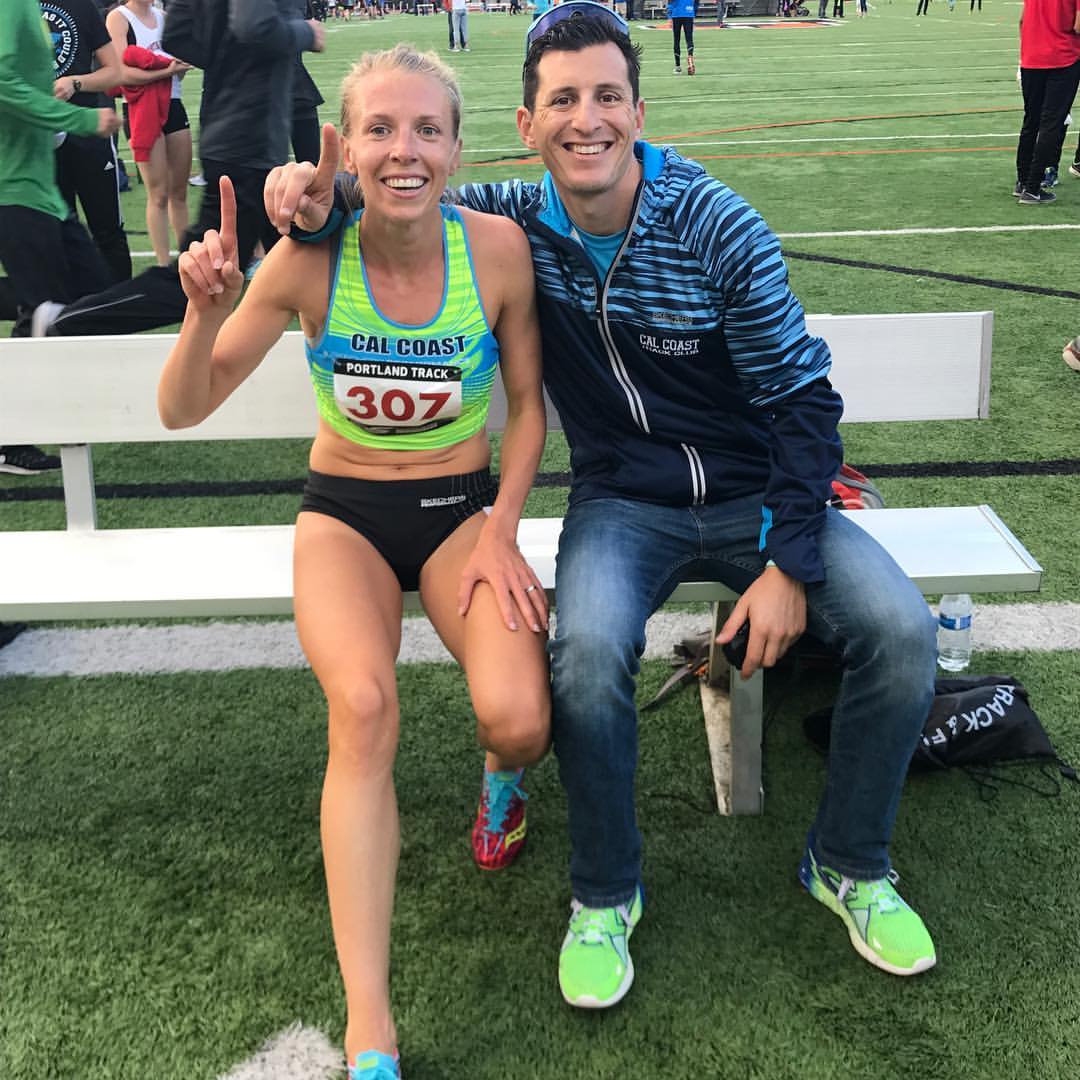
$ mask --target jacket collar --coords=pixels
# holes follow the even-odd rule
[[[544,174],[541,184],[541,207],[538,213],[538,218],[540,222],[560,235],[568,237],[574,236],[576,231],[556,190],[550,172]],[[641,163],[644,183],[651,184],[660,177],[664,164],[664,152],[643,140],[637,140],[634,147],[635,158]],[[631,224],[628,220],[626,227]]]

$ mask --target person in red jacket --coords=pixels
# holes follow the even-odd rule
[[[144,165],[150,162],[152,149],[162,135],[168,119],[171,103],[170,80],[162,78],[156,81],[122,87],[123,97],[128,107],[129,141],[136,163]],[[136,45],[128,45],[124,51],[122,59],[125,67],[146,71],[161,71],[168,68],[174,63],[171,59]]]
[[[122,82],[125,87],[141,87],[159,81],[169,88],[170,110],[162,131],[163,137],[151,146],[149,155],[142,160],[136,155],[136,162],[147,192],[146,217],[148,233],[158,266],[168,265],[170,256],[169,228],[171,223],[178,244],[189,226],[187,201],[188,183],[192,158],[192,139],[188,117],[181,98],[181,79],[190,68],[189,64],[174,60],[161,46],[166,24],[166,16],[148,0],[126,0],[107,15],[106,25],[118,54],[122,55],[128,46],[137,46],[171,61],[166,66],[150,70],[123,64]]]
[[[1013,192],[1021,205],[1037,205],[1056,201],[1055,192],[1042,187],[1046,167],[1058,163],[1064,138],[1065,122],[1080,83],[1080,0],[1025,0],[1020,22],[1020,72],[1024,106],[1024,116],[1018,142],[1016,161],[1017,181]]]

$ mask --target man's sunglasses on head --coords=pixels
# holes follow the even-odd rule
[[[526,51],[541,36],[559,22],[575,17],[595,18],[606,21],[622,34],[629,36],[628,22],[611,9],[595,0],[567,0],[551,8],[533,22],[526,33]]]

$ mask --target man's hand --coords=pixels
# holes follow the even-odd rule
[[[334,195],[334,181],[340,156],[339,138],[333,124],[325,124],[322,130],[322,151],[317,168],[306,162],[288,164],[276,167],[268,174],[264,189],[264,199],[267,216],[282,235],[287,235],[293,222],[307,232],[318,232],[325,224],[333,207]]]
[[[101,108],[96,110],[98,115],[97,135],[104,138],[111,137],[120,129],[121,123],[120,118],[114,108]]]
[[[64,101],[69,101],[75,92],[74,83],[74,77],[66,76],[55,80],[54,85],[54,98]]]
[[[236,200],[231,180],[223,175],[219,181],[221,230],[207,230],[201,242],[194,242],[179,258],[178,267],[181,284],[191,306],[201,313],[217,311],[225,315],[231,311],[243,288],[244,278],[239,267],[236,226]]]
[[[182,78],[188,72],[192,69],[193,65],[187,63],[179,60],[173,60],[164,70],[168,76],[177,76]]]
[[[498,535],[489,527],[484,528],[463,571],[459,588],[459,613],[463,616],[467,613],[476,584],[482,580],[491,586],[506,626],[514,632],[518,629],[518,613],[535,633],[548,628],[548,611],[546,594],[537,576],[521,554],[514,539]]]
[[[745,660],[740,672],[742,678],[747,679],[759,668],[771,668],[781,659],[788,649],[802,634],[806,625],[805,586],[774,566],[769,566],[742,595],[717,636],[716,643],[722,645],[731,640],[746,620],[750,622],[750,637]]]
[[[314,39],[310,51],[317,52],[322,52],[325,48],[325,30],[322,24],[317,20],[311,19],[306,21],[312,29]]]

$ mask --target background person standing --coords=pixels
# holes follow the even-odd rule
[[[76,212],[76,199],[81,204],[88,228],[109,269],[113,282],[131,278],[132,266],[119,197],[119,175],[115,139],[72,133],[68,133],[55,152],[56,181],[71,211]],[[112,101],[103,93],[120,82],[121,65],[98,4],[91,0],[40,0],[41,11],[52,41],[55,68],[54,97],[85,108],[112,107]]]
[[[168,111],[161,133],[147,153],[135,155],[139,172],[147,189],[146,218],[148,232],[158,265],[163,266],[169,263],[169,227],[171,223],[178,244],[189,226],[187,191],[192,159],[192,139],[189,120],[181,98],[181,79],[190,65],[174,61],[165,67],[149,71],[123,63],[121,81],[125,88],[143,88],[153,83],[171,78]],[[137,45],[164,59],[173,60],[161,47],[166,15],[147,0],[127,0],[107,15],[106,24],[121,60],[128,45]]]
[[[450,0],[450,51],[470,51],[468,41],[467,4],[467,0]]]
[[[29,336],[33,312],[43,303],[74,298],[80,285],[96,287],[108,280],[108,271],[90,237],[74,217],[56,185],[54,155],[55,133],[64,129],[77,135],[109,137],[120,127],[113,109],[86,109],[54,97],[54,54],[37,0],[7,0],[4,11],[4,32],[0,36],[0,261],[4,265],[18,309],[13,336]],[[59,459],[32,446],[0,445],[0,472],[26,476],[60,467]]]
[[[681,74],[680,37],[685,34],[687,54],[687,75],[694,75],[696,71],[694,59],[694,21],[698,0],[668,0],[668,14],[672,23],[674,58],[675,63],[674,74]]]
[[[1080,82],[1080,0],[1025,0],[1020,22],[1020,73],[1024,107],[1024,116],[1017,146],[1016,165],[1017,181],[1013,192],[1022,206],[1055,202],[1056,194],[1042,187],[1046,166],[1058,163],[1064,137],[1065,119],[1071,108]]]

